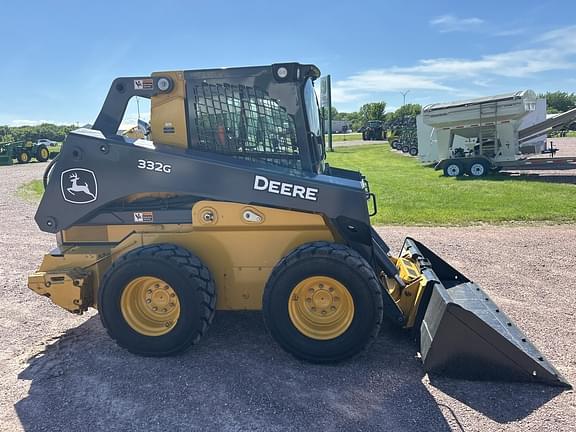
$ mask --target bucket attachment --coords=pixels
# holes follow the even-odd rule
[[[421,321],[420,332],[420,350],[424,367],[427,372],[440,374],[452,377],[476,380],[494,380],[532,382],[571,388],[570,384],[559,373],[477,284],[472,282],[423,245],[410,238],[406,238],[401,255],[408,255],[419,264],[422,273],[428,281],[420,306],[420,315],[415,324]]]

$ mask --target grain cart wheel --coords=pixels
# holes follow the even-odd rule
[[[484,160],[475,160],[470,163],[467,168],[467,174],[473,177],[483,177],[488,175],[490,167],[488,163]]]
[[[461,163],[456,161],[451,161],[453,162],[447,162],[444,166],[443,171],[445,176],[450,177],[455,177],[462,176],[463,174],[463,168]]]
[[[31,158],[29,153],[25,149],[18,154],[17,159],[18,163],[22,164],[26,164],[29,163]]]
[[[410,155],[413,156],[417,156],[418,154],[418,148],[416,147],[410,147],[409,152]]]
[[[407,145],[402,145],[401,149],[403,153],[409,153],[410,148],[409,145],[405,144]]]
[[[276,341],[287,351],[299,358],[313,362],[321,363],[341,361],[357,354],[371,344],[377,336],[382,322],[383,304],[381,288],[376,275],[367,261],[356,252],[347,246],[325,242],[315,242],[300,246],[281,260],[274,268],[265,288],[263,299],[263,314],[266,326]]]
[[[46,146],[41,146],[37,149],[36,154],[36,159],[40,162],[45,162],[49,159],[50,155],[50,153]]]
[[[214,281],[207,267],[195,256],[188,251],[175,245],[167,244],[160,244],[141,247],[127,253],[118,259],[105,274],[99,292],[99,310],[102,322],[108,333],[119,345],[133,353],[148,356],[166,356],[182,352],[198,342],[206,332],[214,316],[216,298]]]
[[[393,148],[397,150],[399,150],[401,146],[401,144],[398,140],[394,140],[392,144]]]

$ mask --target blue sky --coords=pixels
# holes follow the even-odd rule
[[[402,1],[329,2],[319,1],[182,1],[174,0],[152,1],[19,1],[3,2],[0,14],[0,81],[4,84],[0,98],[0,124],[16,125],[46,122],[87,124],[95,119],[112,80],[117,76],[146,75],[154,71],[263,64],[290,60],[317,64],[324,74],[332,74],[334,106],[341,111],[357,110],[365,102],[385,100],[391,110],[402,104],[401,91],[409,90],[407,102],[429,103],[473,97],[530,88],[540,92],[551,90],[576,91],[576,1],[436,1],[432,2]],[[135,117],[135,105],[130,105],[128,116]]]

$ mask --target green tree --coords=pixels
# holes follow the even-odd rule
[[[386,103],[382,101],[382,102],[369,103],[365,104],[360,108],[359,113],[364,123],[370,120],[384,120],[385,111]]]
[[[540,94],[539,97],[545,97],[547,102],[547,112],[551,114],[559,113],[564,112],[576,107],[576,94],[558,91],[554,92],[548,92],[545,94]]]
[[[421,113],[422,107],[420,104],[406,104],[397,109],[395,112],[396,117],[411,116],[415,116]]]
[[[44,138],[55,141],[64,141],[65,138],[70,131],[75,129],[76,127],[72,125],[68,126],[64,125],[56,125],[47,123],[35,126],[22,126],[16,127],[0,126],[0,142],[17,141],[36,141],[41,138]]]

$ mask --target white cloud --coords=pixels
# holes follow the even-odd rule
[[[485,21],[477,17],[462,18],[451,14],[446,15],[440,16],[433,19],[429,22],[432,27],[436,28],[439,32],[443,33],[461,31],[477,31]]]
[[[375,70],[360,72],[341,80],[335,80],[333,84],[333,99],[336,104],[347,104],[381,98],[381,93],[409,90],[434,91],[447,91],[455,95],[474,94],[479,86],[484,89],[498,85],[498,80],[512,78],[533,78],[545,72],[576,69],[576,25],[554,30],[544,33],[530,43],[530,47],[524,49],[485,55],[475,58],[439,58],[423,59],[411,66],[397,66]]]
[[[336,103],[347,103],[365,100],[373,94],[389,92],[399,92],[408,89],[450,91],[451,88],[438,82],[433,78],[429,78],[415,74],[403,73],[385,69],[379,70],[370,70],[353,75],[348,78],[335,82],[332,87],[332,100]]]

